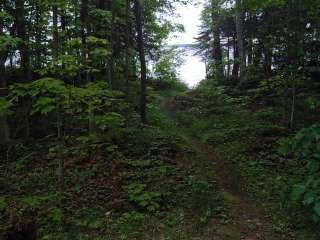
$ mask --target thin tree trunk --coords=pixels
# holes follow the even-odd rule
[[[125,65],[125,91],[126,97],[128,100],[129,96],[129,90],[130,66],[130,60],[131,56],[130,51],[131,53],[130,35],[130,0],[126,0],[126,27],[125,38],[126,46]]]
[[[145,55],[144,44],[143,34],[142,17],[142,6],[140,0],[135,0],[135,12],[137,33],[137,38],[139,55],[141,71],[141,79],[140,100],[140,114],[142,123],[146,123],[147,122],[146,113],[146,73],[147,72]]]
[[[64,169],[63,148],[63,140],[62,125],[63,127],[62,118],[62,108],[60,100],[58,96],[57,97],[57,149],[57,153],[58,167],[57,171],[58,179],[58,185],[60,192],[62,192],[64,188]],[[58,9],[56,5],[53,5],[53,59],[57,59],[59,55],[59,39],[58,20]]]
[[[239,54],[237,41],[235,35],[234,37],[234,41],[233,54],[234,54],[233,58],[234,64],[233,62],[232,76],[235,80],[236,79],[239,77],[239,67],[240,69],[239,62]]]
[[[266,45],[268,46],[265,46],[263,50],[264,52],[264,71],[267,78],[271,76],[272,72],[272,49],[271,51],[270,46]]]
[[[7,94],[7,83],[5,73],[6,75],[5,68],[5,61],[7,57],[6,58],[6,53],[1,52],[0,55],[0,98],[5,98]],[[6,144],[7,143],[10,141],[10,135],[9,126],[6,115],[0,115],[0,143]]]
[[[237,38],[237,42],[239,54],[240,74],[240,85],[242,85],[245,81],[245,68],[246,64],[245,57],[244,45],[243,26],[243,17],[242,4],[242,0],[236,0],[236,26]]]
[[[24,79],[28,82],[32,81],[31,80],[31,72],[30,59],[28,45],[28,40],[26,24],[25,15],[25,1],[23,0],[16,0],[16,12],[15,10],[16,15],[15,20],[16,22],[17,36],[22,40],[19,45],[19,49],[21,57],[21,68],[24,74]]]
[[[58,58],[59,54],[59,40],[58,23],[58,10],[57,5],[54,4],[52,10],[53,8],[53,58],[56,59]]]
[[[253,61],[253,40],[250,38],[248,41],[248,52],[247,50],[248,54],[248,66],[252,65]]]
[[[7,94],[7,83],[5,73],[6,75],[5,67],[5,63],[8,57],[8,51],[4,50],[0,52],[0,98],[5,98]],[[1,115],[0,118],[0,143],[4,143],[4,144],[8,143],[10,139],[10,135],[9,126],[6,115]],[[3,27],[3,21],[1,21],[0,24],[0,36],[4,36]]]
[[[214,1],[216,0],[211,0],[211,8],[212,13],[211,14],[212,22],[213,42],[214,47],[213,48],[213,56],[215,67],[215,73],[217,81],[221,81],[223,78],[223,71],[222,52],[220,38],[219,18],[215,12],[215,11],[217,11],[218,4]]]
[[[60,192],[63,192],[64,186],[64,168],[63,149],[63,140],[62,125],[61,106],[60,99],[58,99],[57,102],[57,151],[58,167],[57,171],[58,179],[58,185]]]
[[[111,21],[109,37],[109,41],[111,45],[111,52],[107,62],[108,62],[108,79],[111,89],[115,89],[115,85],[116,81],[115,76],[115,30],[116,8],[116,4],[115,0],[111,0],[111,15],[112,13]]]
[[[228,80],[230,77],[230,71],[231,67],[230,60],[230,38],[228,35],[227,40],[227,75],[226,73]]]
[[[296,88],[295,79],[290,80],[292,81],[292,100],[291,107],[290,124],[290,128],[293,129],[294,125],[295,110],[296,102]]]
[[[88,59],[89,58],[88,39],[91,29],[90,28],[90,24],[88,10],[88,4],[89,4],[88,0],[82,0],[81,7],[81,11],[80,16],[82,27],[82,44],[84,48],[84,52],[82,57],[85,63]],[[86,72],[86,82],[89,82],[89,74],[90,73]]]

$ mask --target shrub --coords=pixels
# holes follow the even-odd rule
[[[319,221],[320,217],[320,125],[316,125],[309,128],[303,129],[296,134],[293,138],[289,139],[283,139],[280,146],[279,150],[281,154],[290,155],[296,158],[300,161],[302,166],[301,170],[302,180],[298,184],[294,185],[291,197],[294,202],[302,204],[309,207],[313,209],[313,213],[315,220]]]

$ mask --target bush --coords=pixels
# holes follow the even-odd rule
[[[294,185],[291,197],[294,202],[307,206],[313,209],[313,214],[316,221],[320,220],[320,125],[316,125],[309,128],[303,129],[296,134],[293,138],[289,139],[284,139],[281,141],[281,145],[279,149],[280,153],[291,156],[297,158],[300,162],[302,167],[301,169],[302,181]]]

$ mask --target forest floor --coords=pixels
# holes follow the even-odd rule
[[[262,240],[264,239],[271,240],[290,239],[278,233],[272,228],[272,223],[265,209],[249,198],[247,193],[243,191],[244,186],[243,186],[239,177],[234,169],[235,165],[231,164],[227,161],[219,156],[211,146],[202,142],[199,137],[189,134],[190,142],[198,151],[201,156],[195,159],[202,160],[195,163],[199,169],[201,175],[205,177],[206,181],[217,181],[220,193],[228,207],[228,220],[224,222],[219,221],[219,219],[214,219],[209,222],[205,230],[199,236],[193,239],[202,239],[223,240],[227,239],[234,240]],[[173,98],[163,104],[164,111],[175,121],[178,121],[174,116],[177,114],[179,102]],[[177,125],[187,136],[189,131],[187,129],[188,127],[178,122]],[[184,111],[187,111],[191,109],[185,108]],[[207,174],[208,171],[213,174]]]
[[[191,91],[182,96],[176,96],[164,102],[162,109],[173,120],[196,150],[200,156],[194,159],[200,175],[208,182],[216,181],[219,193],[222,197],[223,204],[227,210],[225,221],[221,221],[221,217],[211,219],[199,235],[191,239],[241,240],[257,240],[318,239],[317,231],[306,226],[304,217],[299,216],[301,223],[294,223],[293,218],[299,213],[295,213],[289,217],[290,207],[280,207],[282,199],[278,196],[274,197],[282,191],[277,188],[282,182],[271,182],[275,179],[288,178],[278,169],[282,167],[274,165],[280,163],[259,164],[260,156],[252,161],[248,155],[253,150],[255,157],[260,154],[264,157],[274,154],[278,136],[282,129],[260,120],[259,112],[255,118],[255,113],[232,105],[219,107],[219,100],[213,102],[213,106],[201,106],[206,100],[196,91]],[[233,128],[237,132],[234,137],[232,132]],[[262,134],[255,132],[262,128]],[[206,116],[206,111],[209,112],[210,116]],[[243,133],[248,135],[243,138]],[[238,121],[239,125],[233,124]],[[211,114],[216,111],[216,115]],[[252,128],[248,127],[252,123]],[[241,126],[246,120],[247,122]]]
[[[281,158],[277,153],[278,141],[283,135],[283,128],[276,123],[279,111],[265,107],[252,110],[246,99],[227,96],[215,89],[184,90],[179,89],[154,90],[149,93],[148,126],[133,121],[121,130],[117,142],[108,143],[80,144],[70,136],[65,147],[65,188],[63,193],[57,193],[55,173],[56,161],[54,136],[42,139],[36,139],[16,146],[9,161],[0,162],[0,239],[12,226],[12,219],[36,221],[40,240],[201,240],[320,240],[319,232],[306,211],[290,207],[286,195],[296,170],[293,164]]]

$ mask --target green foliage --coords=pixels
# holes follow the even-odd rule
[[[286,2],[285,0],[266,0],[262,1],[256,0],[245,0],[243,4],[243,7],[252,11],[257,11],[272,7],[279,7],[283,6]]]
[[[177,69],[183,64],[183,60],[179,57],[179,53],[176,48],[172,48],[168,50],[163,50],[163,51],[160,58],[159,59],[155,64],[154,71],[155,77],[160,81],[162,81],[172,83],[178,81],[178,74]]]
[[[110,24],[111,20],[111,12],[106,10],[100,9],[94,9],[90,11],[90,15],[98,21],[102,23],[103,24]]]
[[[147,186],[146,184],[136,183],[131,183],[127,188],[127,190],[129,195],[129,199],[133,202],[137,204],[145,210],[149,211],[150,212],[155,212],[160,209],[161,193],[157,192],[147,191]]]
[[[41,203],[41,199],[37,196],[29,196],[24,198],[23,197],[22,202],[23,206],[28,209],[38,209],[36,208],[40,207]]]
[[[38,71],[42,76],[51,75],[57,75],[62,78],[65,77],[75,77],[82,68],[83,70],[83,66],[82,64],[79,60],[77,56],[73,55],[60,55],[58,58],[54,59],[49,63],[47,67],[39,70]]]
[[[13,108],[18,107],[24,108],[23,102],[27,99],[31,101],[31,105],[32,107],[29,111],[28,115],[33,115],[37,114],[46,115],[54,112],[58,110],[62,112],[61,105],[68,108],[68,105],[62,103],[66,102],[69,95],[69,92],[65,84],[61,81],[57,79],[51,78],[44,78],[33,82],[24,84],[15,84],[10,87],[10,93],[8,98],[11,103]]]
[[[17,47],[17,45],[21,42],[19,38],[14,37],[6,35],[1,35],[0,38],[0,50],[3,51],[1,50],[6,50],[8,48],[13,48]]]
[[[8,99],[6,99],[2,97],[1,99],[0,97],[0,116],[5,116],[10,114],[10,110],[9,110],[11,105],[9,101],[6,100]]]
[[[320,103],[319,99],[315,98],[317,97],[311,96],[309,97],[305,100],[305,102],[306,104],[309,109],[314,110],[318,109],[320,107]]]
[[[225,95],[225,91],[224,87],[215,85],[209,81],[205,81],[201,82],[198,88],[198,90],[200,93],[202,98],[204,98],[207,103],[211,103],[213,101],[222,101],[226,99],[228,97]]]
[[[62,222],[64,215],[61,209],[55,207],[51,207],[53,208],[48,209],[48,217],[50,221],[57,222]]]
[[[4,197],[0,197],[0,212],[6,209],[7,205],[6,201]]]
[[[100,129],[104,131],[107,130],[111,130],[118,133],[120,133],[116,131],[118,130],[118,131],[124,126],[125,120],[123,116],[119,114],[114,112],[109,112],[111,113],[105,113],[107,114],[97,117],[96,118],[96,124],[98,127]]]
[[[301,161],[302,168],[301,173],[303,181],[295,185],[292,194],[292,200],[295,202],[301,203],[306,206],[312,206],[313,208],[316,219],[320,218],[319,212],[320,200],[320,132],[320,127],[317,125],[311,127],[300,130],[292,139],[283,139],[280,146],[279,151],[280,153],[288,155],[290,154],[296,158]]]
[[[138,231],[139,224],[141,224],[147,217],[147,215],[146,214],[135,211],[129,211],[131,212],[126,212],[121,215],[120,218],[117,219],[116,222],[120,231],[122,235],[126,236],[136,232]],[[126,237],[124,238],[124,237],[122,238],[127,239]]]
[[[188,193],[185,200],[187,204],[191,211],[193,211],[194,217],[195,222],[203,225],[208,223],[215,213],[216,209],[221,206],[221,200],[219,194],[215,193],[212,189],[214,189],[212,184],[204,180],[197,179],[193,176],[187,176],[185,180],[186,180],[186,185],[188,188]]]
[[[67,93],[67,89],[64,83],[61,81],[57,79],[51,78],[43,78],[38,80],[31,83],[21,84],[15,84],[10,87],[10,91],[9,98],[11,102],[19,102],[20,98],[29,97],[35,100],[37,102],[39,98],[46,97],[46,101],[45,99],[44,102],[48,101],[48,98],[51,97],[53,98],[59,96],[63,97],[62,96],[66,97]],[[47,104],[39,103],[40,106],[44,106]]]

